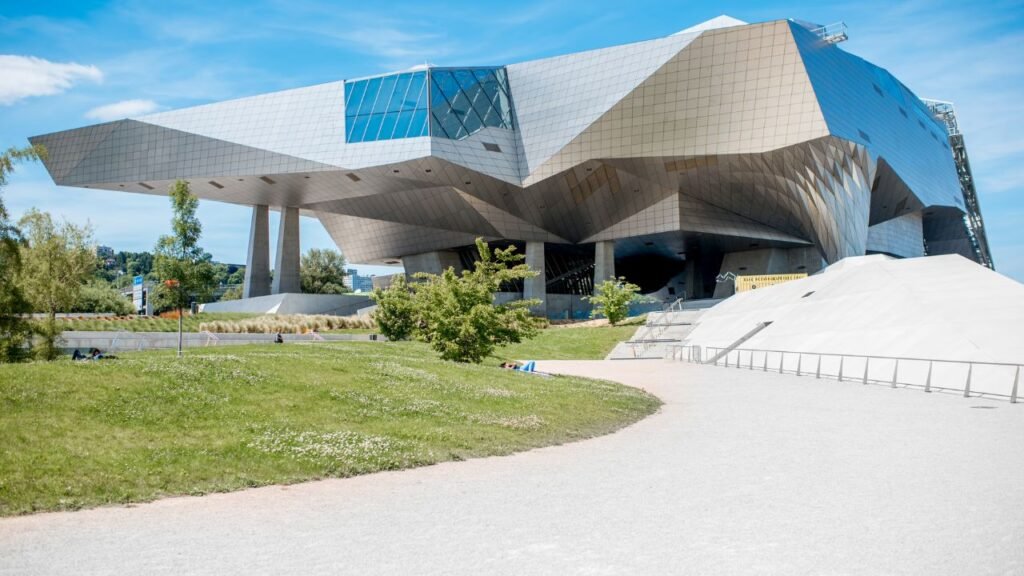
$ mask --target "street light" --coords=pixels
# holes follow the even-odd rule
[[[183,310],[181,304],[181,295],[179,292],[178,299],[178,337],[177,356],[180,357],[183,355]],[[181,288],[180,282],[176,280],[166,280],[165,284],[169,289]]]

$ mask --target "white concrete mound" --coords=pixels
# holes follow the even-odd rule
[[[812,354],[804,360],[803,373],[815,371],[818,354],[836,354],[1024,364],[1024,285],[957,255],[902,259],[874,255],[847,258],[806,279],[737,294],[707,311],[683,343],[723,349],[736,345],[743,350],[792,351]],[[937,369],[954,389],[966,381],[967,364],[957,368],[947,365]],[[739,354],[742,365],[780,362],[779,355]],[[895,367],[878,362],[871,366],[871,379],[887,379]],[[862,377],[864,362],[847,360],[845,377]],[[900,382],[904,380],[903,370],[925,371],[928,363],[920,363],[915,369],[906,361],[900,367]],[[797,356],[786,359],[787,370],[796,370]],[[992,375],[1011,383],[1013,368],[1008,367],[1006,375]],[[766,323],[771,323],[746,340],[741,339]],[[991,367],[974,367],[975,378]],[[1008,394],[1002,383],[997,393]],[[924,372],[913,380],[925,380]],[[825,359],[830,365],[839,359]]]
[[[686,343],[725,348],[764,321],[772,324],[743,343],[742,347],[811,352],[933,358],[968,361],[1024,363],[1024,285],[957,255],[902,259],[873,255],[845,259],[808,278],[735,295],[706,312]]]

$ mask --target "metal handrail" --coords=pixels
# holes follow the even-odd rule
[[[705,347],[690,344],[668,346],[665,358],[669,360],[680,360],[703,364],[712,363],[708,358],[716,360],[712,364],[724,366],[782,373],[794,373],[799,376],[814,374],[816,378],[834,378],[840,381],[859,381],[863,383],[886,383],[894,388],[898,386],[923,386],[926,393],[936,389],[963,391],[964,397],[975,395],[989,395],[1009,398],[1011,403],[1017,403],[1021,373],[1024,364],[1001,362],[975,361],[823,352],[808,352],[747,348],[735,348],[722,355],[726,348],[720,347]],[[996,392],[980,392],[976,389],[972,390],[972,379],[977,378],[975,370],[980,367],[1012,368],[1013,376],[1012,387],[1008,394]],[[968,368],[963,387],[951,388],[933,384],[934,369],[936,365],[953,365]],[[927,363],[927,370],[923,384],[899,379],[902,361],[906,378],[907,363]],[[885,379],[871,378],[871,361],[892,362],[892,376]],[[822,358],[838,359],[838,370],[834,373],[822,370]],[[863,367],[856,375],[851,371],[844,371],[848,359],[863,360]],[[796,370],[786,369],[786,356],[797,357]],[[817,358],[813,366],[804,364],[804,357]],[[778,361],[770,364],[768,360],[770,354],[779,355]],[[760,354],[760,361],[755,362],[755,354]],[[721,358],[714,359],[720,354]]]
[[[632,347],[634,358],[638,358],[643,356],[649,351],[653,344],[673,340],[659,340],[659,336],[667,330],[672,324],[671,319],[673,314],[683,311],[682,306],[686,297],[679,297],[670,304],[664,306],[661,312],[662,315],[659,322],[645,324],[646,331],[640,339],[635,338],[627,342]],[[641,347],[638,356],[637,345]]]

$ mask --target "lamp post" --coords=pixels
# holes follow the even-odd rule
[[[180,358],[183,354],[183,309],[181,305],[182,295],[180,291],[181,287],[180,282],[176,280],[166,280],[165,285],[171,289],[178,289],[177,307],[178,313],[178,335],[177,356]]]

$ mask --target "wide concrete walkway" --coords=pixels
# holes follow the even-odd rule
[[[612,436],[510,456],[439,465],[423,469],[193,498],[175,498],[132,508],[112,508],[0,520],[0,574],[751,574],[1024,574],[1024,406],[980,399],[721,368],[650,361],[541,363],[542,369],[609,378],[642,386],[666,401],[661,412]]]

